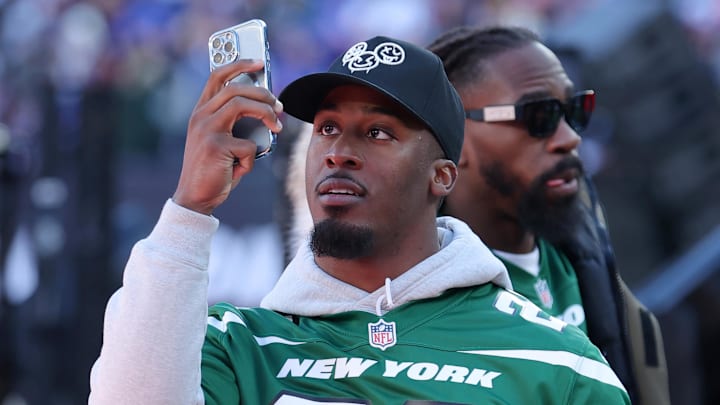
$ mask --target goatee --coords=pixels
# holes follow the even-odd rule
[[[549,199],[546,194],[546,182],[560,173],[568,169],[577,169],[580,175],[583,171],[581,162],[576,157],[570,157],[561,161],[552,170],[545,173],[535,180],[521,199],[518,208],[518,216],[523,226],[542,238],[553,244],[561,243],[572,237],[583,221],[583,209],[578,194],[559,199]],[[581,174],[576,181],[583,181]]]
[[[360,258],[369,256],[372,251],[374,243],[374,239],[372,230],[366,227],[343,223],[332,218],[321,221],[315,225],[311,235],[310,246],[313,253],[317,256],[324,256],[347,260]]]

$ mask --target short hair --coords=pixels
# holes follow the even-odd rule
[[[439,56],[443,62],[444,68],[449,79],[458,90],[482,80],[486,72],[486,62],[493,57],[508,51],[519,48],[534,42],[542,42],[537,34],[525,28],[517,27],[490,27],[486,28],[466,26],[462,26],[449,30],[437,38],[429,45],[428,49]]]

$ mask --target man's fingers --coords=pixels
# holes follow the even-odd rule
[[[212,71],[196,105],[200,106],[204,104],[216,94],[232,79],[242,73],[253,72],[260,70],[265,67],[262,60],[256,60],[242,59],[232,63],[228,64]]]
[[[282,125],[275,111],[272,106],[266,103],[257,101],[240,96],[235,96],[222,103],[218,110],[209,116],[208,121],[213,123],[211,128],[207,128],[212,132],[230,133],[235,122],[244,117],[254,118],[259,120],[272,131],[277,133],[282,130]]]
[[[231,83],[222,89],[213,97],[204,104],[196,106],[196,112],[203,115],[209,115],[217,111],[234,98],[244,98],[269,105],[278,115],[282,110],[282,105],[272,93],[268,90],[260,87],[237,84],[238,83]]]
[[[282,127],[277,115],[282,111],[282,105],[268,89],[230,81],[242,73],[253,72],[263,68],[263,61],[242,60],[217,69],[212,72],[189,120],[183,166],[177,188],[173,198],[179,204],[195,211],[209,214],[224,201],[243,176],[251,170],[254,164],[257,147],[252,140],[234,138],[231,133],[234,123],[244,117],[259,119],[274,132],[279,132]]]
[[[242,150],[238,149],[233,150],[233,153],[236,157],[232,175],[231,189],[237,186],[243,175],[244,175],[251,171],[255,162],[255,155],[256,147],[253,142],[250,141],[237,139],[236,141],[242,141]],[[250,148],[252,152],[251,154],[245,153],[246,148]]]

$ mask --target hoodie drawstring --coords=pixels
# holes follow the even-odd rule
[[[388,304],[388,309],[392,309],[394,307],[394,303],[392,297],[390,286],[390,282],[391,282],[390,278],[385,278],[385,294],[378,297],[376,304],[376,316],[382,316],[382,302],[385,297]]]

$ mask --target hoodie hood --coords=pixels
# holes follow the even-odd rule
[[[307,200],[305,177],[305,169],[306,157],[313,129],[312,124],[304,123],[299,124],[298,132],[289,155],[287,173],[284,186],[289,204],[289,215],[290,225],[283,235],[285,241],[286,257],[286,263],[289,263],[297,252],[300,246],[304,243],[307,236],[313,228],[313,222]]]
[[[380,315],[396,306],[415,300],[437,297],[449,289],[493,283],[508,289],[512,288],[506,268],[464,222],[451,217],[439,217],[437,221],[440,250],[393,280],[387,280],[385,286],[370,293],[339,280],[326,273],[316,264],[307,239],[299,247],[296,255],[287,267],[274,287],[261,303],[261,307],[288,314],[303,316],[316,316],[333,314],[356,310],[374,313]]]

